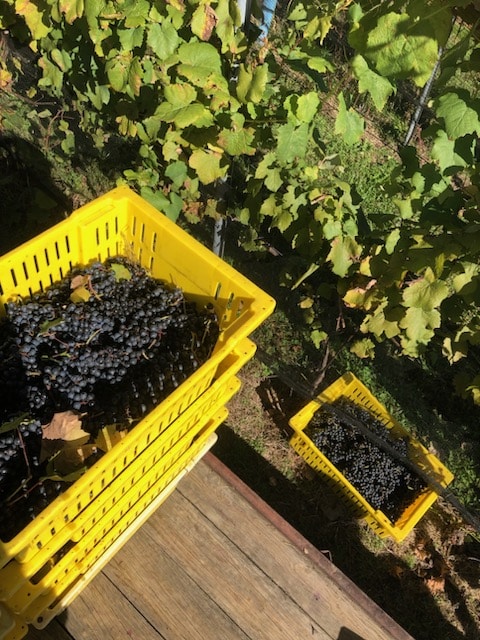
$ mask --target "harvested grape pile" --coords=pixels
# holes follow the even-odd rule
[[[392,457],[360,432],[337,416],[333,412],[319,410],[314,415],[305,432],[315,445],[358,491],[373,508],[382,511],[392,523],[396,522],[407,506],[412,503],[425,487],[423,480],[400,462]],[[384,440],[402,456],[408,458],[408,444],[406,440],[393,437],[383,424],[371,414],[354,403],[343,400],[337,406],[345,413],[358,420],[373,433]]]
[[[20,530],[75,478],[77,471],[75,465],[59,474],[58,466],[52,466],[52,460],[58,461],[58,452],[45,451],[46,426],[55,424],[65,431],[76,429],[81,419],[81,430],[91,436],[88,450],[83,442],[84,467],[91,464],[103,453],[94,444],[100,429],[106,427],[124,432],[131,428],[208,359],[218,338],[219,330],[217,318],[210,308],[199,310],[193,302],[187,301],[179,288],[170,288],[148,275],[143,268],[121,257],[73,271],[59,283],[27,300],[7,304],[7,318],[0,323],[0,539],[8,540]]]

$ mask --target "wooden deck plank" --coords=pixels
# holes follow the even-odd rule
[[[233,543],[198,510],[193,508],[191,503],[178,493],[160,518],[149,519],[145,527],[153,542],[158,543],[162,540],[171,540],[167,550],[177,566],[187,572],[192,578],[244,632],[251,640],[296,640],[314,635],[319,640],[330,640],[330,636],[309,616],[265,573],[249,560],[242,550]],[[223,638],[213,624],[210,629],[210,637]],[[264,550],[270,552],[268,540],[264,540],[262,546]]]
[[[223,535],[260,569],[266,575],[272,578],[281,591],[288,593],[289,597],[316,623],[314,627],[321,627],[328,637],[337,638],[342,626],[347,626],[358,634],[368,635],[369,640],[385,640],[384,629],[373,628],[369,619],[366,623],[364,612],[358,607],[349,594],[344,592],[329,576],[319,572],[317,567],[310,559],[307,553],[301,553],[282,532],[266,518],[260,518],[252,505],[239,502],[237,491],[224,482],[220,476],[210,469],[207,473],[193,474],[179,487],[179,491],[192,505],[192,509],[198,508],[197,496],[203,494],[201,507],[213,524],[221,530]]]
[[[216,526],[237,545],[241,547],[245,554],[267,574],[274,577],[280,587],[288,592],[293,600],[333,637],[337,638],[343,626],[370,640],[411,640],[411,636],[400,627],[314,547],[213,455],[204,458],[210,472],[190,475],[179,487],[179,492],[199,508],[198,496],[202,495],[201,508]],[[266,552],[261,540],[269,540],[269,546],[275,553]],[[239,493],[244,500],[239,502]],[[260,511],[264,517],[257,517]]]
[[[26,640],[196,640],[301,640],[308,638],[319,640],[414,640],[389,617],[328,560],[212,454],[208,455],[183,479],[177,489],[113,558],[74,601],[65,613],[41,631],[31,629]]]
[[[176,522],[177,529],[163,529],[163,536],[156,535],[155,528],[151,526],[152,521],[164,522],[169,511],[176,511],[181,497],[174,493],[161,508],[124,547],[104,569],[104,573],[113,581],[124,596],[168,640],[183,638],[187,640],[204,640],[211,637],[212,627],[222,640],[248,640],[248,638],[205,591],[199,583],[194,581],[184,567],[184,563],[177,563],[169,554],[170,547],[175,544],[177,539],[185,534],[185,521]],[[103,635],[97,640],[105,640]]]
[[[59,627],[69,634],[65,637],[77,640],[119,640],[123,638],[130,640],[165,640],[161,633],[152,626],[148,620],[140,613],[136,609],[114,584],[101,572],[58,618],[53,620],[44,630],[36,630],[32,627],[29,631],[26,640],[63,640],[65,636],[59,635]]]

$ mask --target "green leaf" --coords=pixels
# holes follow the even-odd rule
[[[353,59],[351,63],[353,71],[358,80],[358,87],[360,95],[367,92],[371,95],[373,101],[377,109],[382,111],[389,97],[394,93],[395,89],[388,79],[383,77],[370,69],[366,60],[360,55],[356,55]]]
[[[480,100],[471,98],[470,94],[465,89],[457,89],[440,96],[435,102],[437,116],[444,119],[447,134],[449,138],[454,139],[473,133],[480,134],[480,122],[479,118],[480,110]]]
[[[55,62],[62,72],[69,71],[72,67],[72,62],[68,52],[64,51],[60,51],[59,49],[52,49],[51,54],[52,60]]]
[[[239,75],[236,88],[237,96],[242,103],[251,102],[256,103],[260,102],[264,94],[268,77],[268,68],[266,64],[258,66],[252,72],[252,69],[242,64],[239,69]]]
[[[417,85],[422,86],[427,82],[436,63],[438,55],[439,39],[444,40],[443,29],[437,38],[435,30],[440,21],[434,20],[435,12],[429,20],[427,11],[423,20],[416,16],[412,17],[405,13],[374,11],[368,13],[360,20],[359,27],[351,33],[350,40],[355,49],[367,59],[381,76],[400,79],[405,78],[411,78]],[[443,28],[444,12],[437,12]]]
[[[84,4],[83,0],[59,0],[59,8],[61,12],[65,15],[65,19],[68,24],[72,24],[75,20],[83,15],[84,8]]]
[[[127,51],[132,51],[134,48],[141,47],[143,43],[144,34],[144,30],[141,26],[136,28],[124,29],[118,31],[118,35],[121,45],[122,50]]]
[[[475,150],[475,140],[473,136],[466,136],[454,140],[449,138],[446,132],[440,129],[437,132],[431,152],[431,157],[437,161],[443,173],[447,171],[451,174],[473,163]]]
[[[92,294],[85,286],[79,286],[74,289],[70,295],[70,300],[75,304],[79,303],[88,302]]]
[[[291,224],[293,220],[292,214],[286,209],[281,208],[276,214],[272,223],[272,226],[277,227],[283,233]]]
[[[303,122],[299,127],[292,123],[287,123],[279,127],[277,135],[277,158],[280,163],[292,162],[297,158],[304,158],[305,156],[309,140],[309,128],[307,124]]]
[[[168,102],[177,107],[180,107],[188,105],[195,101],[197,94],[195,88],[188,84],[173,83],[165,86],[164,91],[164,95]]]
[[[350,348],[350,352],[354,354],[361,359],[374,358],[375,354],[375,345],[373,341],[369,338],[365,338],[363,339],[355,341]]]
[[[310,338],[313,343],[317,349],[319,349],[322,343],[328,338],[328,334],[324,331],[323,331],[317,329],[313,330],[312,330],[310,334]]]
[[[114,274],[116,281],[125,280],[131,280],[132,275],[129,269],[124,265],[120,263],[111,263],[110,267]]]
[[[427,268],[423,277],[419,278],[408,286],[403,293],[403,298],[405,306],[418,308],[427,312],[438,307],[444,299],[448,298],[449,292],[448,286],[441,280],[436,279],[432,269]]]
[[[186,163],[181,161],[177,161],[169,164],[165,170],[165,175],[172,180],[173,184],[177,187],[181,187],[184,183],[187,176],[187,167]]]
[[[307,66],[314,71],[316,71],[319,73],[324,73],[327,71],[333,71],[334,69],[333,65],[327,59],[317,56],[309,57],[307,61]]]
[[[352,145],[358,142],[361,138],[363,134],[365,125],[363,117],[358,114],[351,108],[347,109],[344,97],[341,91],[338,97],[339,103],[339,109],[335,123],[335,134],[342,135],[346,144]]]
[[[198,149],[191,154],[189,161],[189,166],[196,170],[198,176],[201,182],[206,185],[215,182],[216,180],[225,176],[227,170],[227,166],[221,166],[222,155],[215,152]]]
[[[167,60],[176,50],[180,42],[180,38],[176,29],[170,22],[165,22],[161,24],[155,23],[148,25],[148,29],[147,42],[149,46],[158,58],[162,61]]]
[[[419,355],[418,345],[427,345],[434,335],[434,329],[440,327],[441,323],[441,317],[439,312],[435,309],[427,310],[417,307],[411,307],[407,309],[405,316],[399,323],[400,327],[405,330],[405,337],[401,339],[402,346],[406,353],[415,357]]]
[[[131,55],[127,54],[125,55],[116,57],[106,63],[105,67],[108,79],[114,91],[122,92],[127,85],[129,69],[131,60]]]
[[[292,290],[294,290],[298,287],[309,277],[319,269],[320,265],[313,263],[312,262],[306,272],[303,273],[291,287]]]
[[[237,47],[235,35],[235,27],[240,25],[240,18],[239,9],[237,3],[231,3],[230,0],[219,0],[216,9],[217,21],[216,32],[222,43],[222,53],[226,53],[228,51],[237,52]]]
[[[221,75],[221,60],[220,55],[216,48],[210,44],[205,42],[189,42],[181,45],[178,50],[178,54],[180,62],[178,66],[178,73],[197,85],[202,86],[212,74],[217,74]]]
[[[123,9],[125,17],[125,26],[128,28],[133,28],[145,25],[150,11],[150,2],[147,0],[126,0],[123,5]]]
[[[16,429],[19,428],[22,423],[28,418],[28,414],[24,413],[15,418],[3,423],[1,423],[0,428],[0,435]]]
[[[218,137],[217,144],[222,148],[226,150],[230,155],[237,156],[245,154],[248,155],[253,155],[256,150],[251,144],[254,139],[254,129],[250,127],[244,127],[245,117],[239,113],[234,113],[232,117],[232,125],[231,129],[222,129]]]
[[[386,240],[385,245],[385,249],[388,255],[392,255],[399,240],[401,233],[398,228],[391,231]]]
[[[166,210],[170,206],[170,202],[163,192],[159,190],[155,190],[150,187],[142,187],[140,191],[140,195],[148,202],[153,206],[159,211],[165,214]]]
[[[360,247],[355,240],[356,239],[346,236],[348,237],[337,237],[332,240],[330,251],[326,260],[331,262],[333,272],[341,277],[346,276],[348,270],[360,253]]]
[[[173,105],[169,102],[163,102],[157,109],[155,115],[167,122],[172,122],[181,129],[189,126],[202,127],[208,127],[213,123],[214,119],[213,115],[206,107],[199,103],[195,103],[184,106],[179,106]]]
[[[295,115],[302,122],[306,123],[310,123],[313,119],[317,113],[320,102],[317,92],[310,92],[300,96],[298,99],[297,107]]]

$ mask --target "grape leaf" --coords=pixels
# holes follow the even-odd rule
[[[277,155],[278,161],[282,163],[291,162],[298,158],[304,158],[306,153],[309,137],[309,129],[307,123],[302,123],[299,127],[290,122],[279,127],[277,141]]]
[[[347,274],[348,270],[355,258],[359,255],[360,247],[353,238],[348,236],[334,238],[331,244],[331,249],[326,259],[332,263],[332,268],[333,272],[343,278]]]
[[[120,263],[111,263],[110,268],[114,273],[116,281],[122,280],[131,280],[132,275],[129,269],[124,265]]]
[[[81,426],[81,421],[78,415],[74,411],[58,412],[54,414],[50,422],[42,427],[43,435],[43,439],[56,440],[74,441],[83,440],[85,444],[90,437],[89,433],[84,431]]]
[[[310,334],[310,338],[317,349],[321,346],[322,342],[328,338],[328,334],[324,331],[322,331],[318,329],[313,329]]]
[[[354,73],[358,80],[358,88],[360,94],[367,92],[371,95],[373,101],[378,110],[382,111],[391,94],[394,93],[395,89],[388,79],[378,74],[370,69],[366,60],[360,55],[356,55],[353,59],[351,65]]]
[[[368,338],[366,338],[359,340],[355,341],[350,348],[350,352],[355,354],[358,357],[362,359],[371,358],[375,357],[375,345],[372,340]]]
[[[423,277],[419,278],[408,286],[403,293],[403,299],[406,306],[421,309],[428,312],[438,307],[444,299],[448,297],[449,293],[449,289],[445,282],[436,278],[431,268],[427,268]]]
[[[435,309],[427,310],[417,307],[410,307],[407,310],[404,318],[400,321],[399,326],[405,330],[405,337],[402,337],[402,346],[408,354],[415,356],[419,356],[418,345],[424,345],[428,344],[434,334],[434,329],[439,327],[441,323],[441,317],[439,312]]]
[[[216,48],[210,44],[205,42],[189,42],[181,45],[178,50],[178,54],[180,62],[178,66],[178,73],[197,85],[202,86],[212,74],[217,74],[221,77],[221,60],[220,55]]]
[[[440,96],[434,103],[436,110],[436,115],[444,119],[447,134],[449,138],[456,139],[468,134],[480,134],[480,99],[472,99],[470,93],[463,89],[456,89]]]
[[[227,170],[227,166],[221,166],[222,155],[212,151],[206,151],[202,149],[196,149],[191,155],[189,159],[189,166],[195,169],[199,178],[203,184],[210,184],[216,180],[225,176]]]
[[[124,438],[127,434],[127,430],[118,430],[115,424],[111,424],[103,427],[99,432],[95,440],[95,445],[102,451],[106,452],[112,449],[115,444]]]
[[[89,284],[90,279],[89,275],[82,274],[78,274],[71,279],[70,284],[70,289],[73,290],[77,289],[79,287],[85,286]]]
[[[74,289],[70,295],[70,300],[74,303],[78,303],[87,302],[90,298],[92,294],[85,286],[79,286]]]
[[[338,97],[339,105],[339,109],[335,123],[335,133],[343,136],[344,141],[349,145],[353,145],[359,141],[363,134],[365,125],[363,117],[354,111],[351,107],[347,109],[344,97],[341,91]]]
[[[0,434],[1,434],[17,429],[25,420],[29,415],[25,413],[13,419],[3,423],[0,426]]]
[[[200,40],[204,41],[208,41],[210,38],[217,21],[217,16],[211,5],[205,4],[207,5],[200,5],[194,12],[192,17],[191,26],[192,32],[199,37]]]
[[[48,460],[46,471],[48,477],[56,475],[64,479],[79,472],[84,473],[86,469],[84,464],[88,458],[97,452],[97,446],[89,443],[84,445],[64,446]]]
[[[185,105],[172,104],[169,102],[164,102],[157,108],[156,115],[168,122],[173,122],[178,128],[185,128],[189,126],[202,127],[209,127],[213,122],[214,118],[212,113],[203,105],[197,102],[184,106]]]
[[[180,41],[180,38],[176,29],[171,23],[166,21],[160,24],[156,23],[148,25],[147,43],[155,54],[161,61],[166,60],[174,53]]]

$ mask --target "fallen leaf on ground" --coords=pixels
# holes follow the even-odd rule
[[[442,577],[432,577],[424,581],[426,586],[432,594],[442,593],[445,589],[445,579]]]

